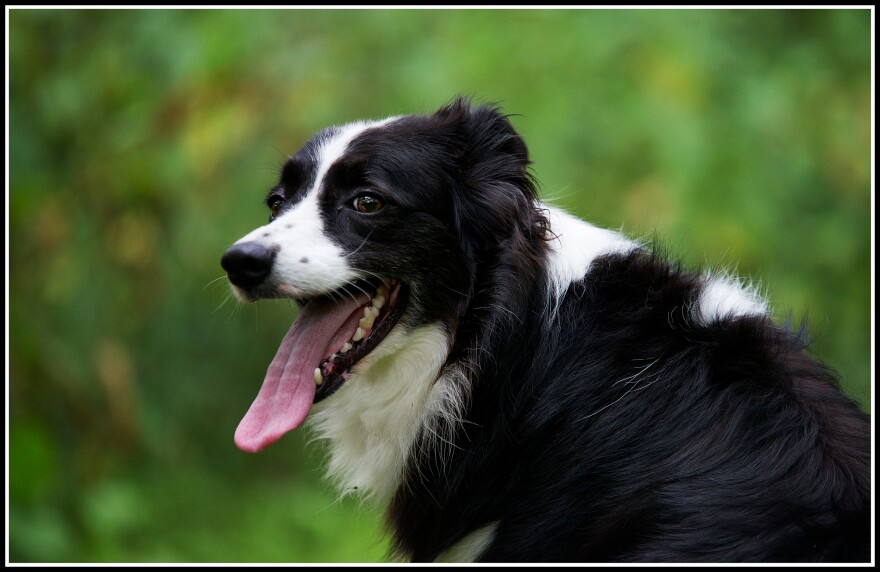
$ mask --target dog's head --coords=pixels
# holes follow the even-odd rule
[[[392,331],[440,321],[453,331],[471,298],[481,263],[539,228],[541,215],[534,207],[535,191],[527,170],[527,149],[504,115],[492,106],[472,106],[460,98],[430,115],[414,115],[328,128],[316,134],[284,164],[279,180],[265,199],[270,212],[269,222],[240,239],[224,255],[221,262],[240,301],[289,297],[302,307],[269,367],[262,388],[236,432],[236,444],[245,451],[259,451],[302,423],[314,403],[327,398],[370,362],[368,358]]]

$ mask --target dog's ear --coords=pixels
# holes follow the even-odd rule
[[[531,235],[539,221],[534,219],[541,216],[536,207],[537,194],[534,181],[528,170],[529,156],[525,143],[510,123],[507,116],[491,105],[473,106],[466,98],[458,98],[437,111],[434,117],[454,135],[458,188],[453,190],[453,213],[455,228],[466,251],[493,249],[514,235],[525,233]]]
[[[458,98],[436,112],[435,118],[453,133],[457,148],[452,152],[457,159],[459,188],[453,190],[453,214],[457,231],[463,243],[480,250],[493,248],[520,232],[531,234],[538,223],[534,218],[541,215],[536,210],[537,194],[534,181],[528,170],[529,161],[527,147],[508,119],[497,107],[489,105],[473,106],[466,98]]]
[[[487,104],[473,105],[469,98],[459,97],[438,110],[434,116],[443,124],[454,130],[464,145],[462,149],[462,158],[474,163],[486,158],[506,159],[512,163],[507,165],[495,164],[496,168],[510,168],[512,176],[523,172],[530,163],[526,144],[510,123],[508,116],[502,113],[497,106]]]

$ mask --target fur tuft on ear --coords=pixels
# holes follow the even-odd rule
[[[460,189],[454,195],[454,213],[457,230],[465,243],[480,250],[491,250],[518,236],[531,240],[544,238],[547,220],[537,206],[536,184],[528,169],[529,161],[527,148],[523,140],[497,106],[487,104],[473,105],[470,98],[458,97],[435,113],[434,117],[454,133],[460,146],[455,152],[459,163],[459,177]]]

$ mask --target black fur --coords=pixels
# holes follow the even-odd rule
[[[399,135],[376,134],[364,153],[396,157],[413,141],[427,141],[391,184],[402,190],[423,189],[425,201],[451,199],[457,251],[437,249],[431,296],[443,295],[445,283],[459,293],[454,308],[441,303],[455,340],[448,366],[469,361],[469,407],[451,445],[423,436],[388,513],[396,551],[416,561],[430,561],[473,530],[497,520],[500,524],[483,561],[713,561],[869,561],[870,443],[868,417],[839,392],[832,372],[806,355],[798,337],[760,317],[743,317],[702,326],[688,312],[703,285],[700,278],[647,251],[601,258],[564,295],[555,320],[548,321],[545,226],[528,173],[526,147],[498,111],[458,101],[432,116],[402,122]],[[454,241],[445,231],[433,237],[438,244]],[[422,269],[410,279],[424,282]]]
[[[418,458],[390,511],[398,549],[417,560],[430,560],[468,532],[499,519],[495,540],[481,558],[486,561],[649,561],[653,562],[862,561],[869,560],[869,432],[867,416],[837,390],[831,372],[805,355],[797,338],[760,318],[739,318],[708,327],[696,325],[685,310],[701,287],[698,278],[679,271],[652,254],[640,253],[598,259],[583,281],[571,286],[553,323],[534,313],[524,313],[524,324],[510,336],[505,347],[488,348],[494,362],[472,387],[472,404],[455,449],[444,450],[445,458]]]

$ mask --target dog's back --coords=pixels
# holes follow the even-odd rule
[[[655,255],[639,251],[596,259],[584,278],[568,288],[551,323],[536,315],[508,333],[504,349],[490,353],[492,360],[473,389],[471,411],[453,448],[419,458],[408,487],[399,490],[392,513],[401,546],[416,558],[432,559],[448,542],[450,530],[485,530],[488,522],[492,533],[479,558],[486,561],[799,562],[824,561],[866,561],[870,559],[870,449],[868,417],[838,391],[832,373],[806,355],[797,335],[774,326],[765,314],[709,313],[711,281],[677,270]]]

